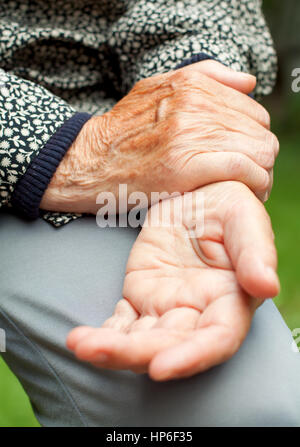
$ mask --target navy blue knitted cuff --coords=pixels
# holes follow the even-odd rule
[[[39,218],[39,208],[43,195],[49,184],[59,164],[67,151],[77,136],[83,126],[92,116],[86,113],[77,113],[66,121],[48,141],[31,163],[26,172],[19,180],[13,193],[11,199],[12,206],[20,211],[25,216],[31,219]]]
[[[191,64],[205,60],[211,59],[212,60],[217,60],[212,56],[208,55],[205,53],[199,53],[197,54],[196,54],[187,59],[186,59],[176,66],[175,69],[178,69]]]

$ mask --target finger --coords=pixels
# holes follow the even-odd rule
[[[222,83],[201,72],[200,65],[197,68],[197,63],[168,74],[169,77],[173,78],[175,85],[178,84],[178,90],[182,89],[183,85],[188,88],[190,93],[194,91],[203,98],[203,93],[207,93],[207,97],[211,97],[213,91],[214,98],[214,102],[224,105],[228,108],[239,112],[251,118],[265,128],[270,129],[270,115],[264,107],[252,98],[236,89]],[[233,75],[243,77],[245,74],[238,73]],[[181,73],[177,73],[181,70],[186,70]]]
[[[190,158],[184,165],[183,172],[186,170],[189,176],[189,184],[193,185],[193,189],[202,186],[201,179],[205,178],[205,185],[217,182],[235,180],[245,184],[262,200],[264,197],[270,182],[269,173],[244,154],[231,152],[223,152],[213,153],[197,154]]]
[[[264,139],[257,138],[243,134],[238,134],[235,132],[230,131],[226,133],[226,139],[224,139],[222,146],[222,150],[227,151],[233,152],[235,151],[246,155],[250,158],[261,167],[267,170],[271,170],[275,163],[275,159],[278,153],[276,140],[273,140],[272,134],[267,131]]]
[[[231,331],[221,326],[219,326],[205,328],[195,333],[194,337],[178,345],[173,346],[166,350],[159,352],[152,361],[149,366],[149,374],[152,379],[159,381],[188,377],[208,369],[213,366],[223,362],[233,355],[236,347],[236,343],[232,335]]]
[[[185,147],[192,148],[196,151],[198,146],[203,144],[203,138],[212,133],[208,151],[218,150],[243,153],[248,156],[262,167],[266,169],[272,169],[279,151],[279,142],[275,135],[245,115],[238,112],[233,112],[224,107],[216,106],[212,107],[208,104],[204,106],[204,101],[193,95],[188,104],[189,111],[181,112],[180,117],[185,128],[190,129],[184,136],[184,141]],[[211,118],[206,126],[203,127],[203,119],[200,117],[201,126],[199,130],[199,114],[203,108],[207,108],[207,117]],[[195,131],[191,132],[194,126]]]
[[[185,307],[181,307],[172,309],[161,316],[157,321],[153,328],[178,329],[182,331],[189,331],[194,330],[198,321],[200,314],[199,310],[191,308]]]
[[[116,330],[126,332],[128,329],[138,317],[138,314],[128,301],[125,299],[121,299],[117,304],[115,308],[114,315],[106,321],[102,326],[102,328],[108,328],[112,327]],[[81,326],[72,330],[68,335],[66,342],[66,344],[69,349],[74,351],[79,343],[88,336],[94,334],[95,328],[87,326]]]
[[[185,110],[180,112],[180,119],[185,126],[191,129],[194,127],[195,132],[189,132],[184,136],[186,145],[190,144],[193,145],[203,140],[203,131],[206,132],[205,136],[212,134],[211,146],[213,150],[213,142],[216,141],[216,146],[220,144],[221,135],[224,149],[246,153],[251,158],[258,162],[262,167],[272,168],[275,160],[279,152],[279,142],[276,136],[257,122],[245,114],[228,108],[218,104],[212,104],[210,100],[206,101],[197,94],[190,94],[186,101]],[[219,141],[214,139],[219,134],[216,132],[220,132]],[[204,124],[206,119],[208,119],[206,127]],[[171,109],[165,111],[165,113],[171,112]],[[202,114],[199,119],[199,112]],[[206,112],[204,117],[203,110]],[[178,102],[183,100],[179,98]],[[201,126],[199,130],[199,122]]]
[[[73,350],[75,349],[75,347],[79,341],[89,334],[93,332],[94,328],[93,328],[86,326],[79,326],[74,329],[69,333],[66,341],[66,345],[68,349]]]
[[[228,109],[223,111],[221,107],[220,111],[218,124],[226,130],[226,134],[228,137],[228,142],[235,145],[235,147],[246,145],[247,155],[251,156],[258,161],[261,166],[268,168],[273,167],[275,158],[278,156],[279,150],[279,141],[275,135],[252,118],[242,113]],[[247,136],[248,138],[248,145],[247,142]]]
[[[137,319],[130,327],[130,332],[139,331],[144,331],[154,327],[157,321],[157,317],[156,317],[148,315],[147,316]]]
[[[157,328],[146,331],[130,332],[126,334],[107,328],[96,329],[86,337],[78,341],[74,348],[75,355],[81,360],[88,361],[106,368],[113,369],[134,369],[147,366],[150,361],[157,352],[181,341],[187,335],[178,331],[169,331]]]
[[[191,308],[196,309],[199,313],[204,312],[209,303],[230,292],[239,289],[234,272],[225,268],[207,268],[207,262],[202,262],[201,255],[195,253],[195,249],[190,245],[191,259],[191,267],[187,268],[185,272],[180,273],[177,269],[174,276],[168,275],[165,279],[157,278],[157,282],[137,280],[137,276],[129,274],[125,277],[124,289],[135,303],[139,307],[144,306],[147,312],[151,313],[152,308],[155,309],[156,317],[162,318],[167,313],[175,307],[180,308]],[[145,269],[138,273],[143,276]]]
[[[196,70],[223,84],[228,86],[241,92],[247,94],[251,93],[254,89],[256,85],[256,80],[255,76],[247,73],[235,71],[221,63],[213,60],[205,60],[185,67],[186,70]]]
[[[244,193],[232,198],[231,203],[228,203],[228,208],[225,214],[224,225],[224,243],[236,271],[237,278],[242,287],[251,295],[260,298],[275,297],[279,291],[279,281],[276,273],[277,259],[276,250],[274,244],[274,238],[272,229],[270,219],[263,205],[245,188]]]
[[[251,299],[242,293],[236,293],[222,297],[215,301],[208,307],[200,318],[198,323],[199,329],[191,333],[189,337],[181,343],[161,351],[154,357],[149,366],[149,373],[152,379],[160,381],[186,377],[202,372],[228,359],[238,350],[248,331],[255,308]]]

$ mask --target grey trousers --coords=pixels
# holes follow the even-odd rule
[[[121,296],[122,284],[127,257],[137,234],[136,230],[126,228],[102,229],[97,227],[94,218],[83,218],[57,230],[41,220],[30,223],[8,214],[0,213],[1,280],[0,285],[0,327],[6,331],[6,351],[2,356],[19,379],[29,396],[37,418],[43,426],[238,426],[300,426],[300,354],[293,352],[291,334],[272,301],[268,301],[256,312],[250,333],[238,353],[226,363],[188,379],[158,383],[151,381],[146,374],[137,375],[128,371],[110,371],[98,369],[76,360],[65,346],[66,337],[71,328],[81,324],[99,326],[110,315]]]

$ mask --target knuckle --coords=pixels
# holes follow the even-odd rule
[[[278,139],[276,135],[274,133],[270,133],[272,134],[272,145],[274,150],[275,156],[276,157],[278,156],[280,148],[280,144]]]
[[[242,173],[244,173],[247,168],[248,164],[248,162],[247,158],[244,154],[240,153],[236,153],[232,155],[230,165],[233,176],[238,176]]]
[[[264,192],[268,189],[270,182],[270,176],[268,172],[264,169],[251,160],[248,156],[241,153],[237,153],[232,156],[231,161],[231,174],[234,179],[239,180],[246,181],[246,183],[253,186],[257,192]]]
[[[259,109],[258,115],[258,119],[266,128],[270,129],[271,124],[271,120],[269,112],[262,106],[260,106]]]
[[[275,159],[274,152],[272,145],[271,143],[270,145],[270,135],[268,134],[267,133],[265,139],[263,143],[258,149],[258,157],[257,155],[258,162],[263,168],[270,169],[273,167]]]
[[[178,84],[181,85],[186,82],[189,78],[189,74],[186,70],[182,69],[180,69],[176,71],[171,75],[170,80],[171,83],[176,85],[177,86]]]
[[[267,192],[269,188],[270,182],[270,176],[268,172],[264,169],[261,169],[260,175],[258,176],[259,180],[257,184],[257,190],[260,192]]]
[[[265,168],[269,169],[273,168],[275,161],[276,156],[278,155],[279,149],[279,143],[277,138],[272,132],[268,131],[266,135],[263,147],[260,154],[262,162]]]
[[[251,99],[252,109],[255,118],[257,122],[258,122],[262,125],[268,129],[270,129],[271,121],[270,115],[268,111],[266,110],[264,106],[257,102],[253,99]]]
[[[176,86],[178,88],[184,87],[188,85],[192,85],[199,86],[205,76],[204,74],[197,72],[197,73],[190,67],[192,66],[188,66],[178,70],[173,73],[170,78],[170,81],[174,83]]]

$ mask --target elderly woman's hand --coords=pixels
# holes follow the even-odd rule
[[[246,74],[234,72],[214,61],[203,61],[174,71],[139,81],[130,92],[107,113],[89,120],[85,125],[58,168],[43,198],[41,208],[58,211],[97,212],[96,195],[103,191],[112,191],[118,198],[118,187],[120,183],[128,184],[128,192],[142,191],[149,195],[153,192],[180,192],[191,191],[201,186],[220,181],[235,180],[243,182],[263,201],[267,198],[272,182],[271,172],[279,149],[277,138],[269,131],[269,115],[263,107],[245,94],[255,86],[255,78]]]
[[[99,328],[80,327],[73,330],[68,337],[68,346],[79,358],[100,367],[112,369],[130,369],[137,372],[148,372],[155,381],[191,376],[228,359],[237,351],[247,334],[255,310],[265,297],[273,297],[278,293],[279,285],[276,273],[276,254],[270,220],[263,206],[244,184],[237,182],[222,182],[199,189],[204,193],[205,213],[203,234],[191,240],[189,233],[191,226],[187,217],[181,222],[172,213],[173,219],[168,227],[153,225],[152,214],[163,216],[163,209],[171,204],[169,200],[162,201],[150,209],[146,223],[133,247],[128,261],[123,293],[124,299],[117,304],[114,315]],[[181,198],[171,199],[177,213],[184,202],[177,203]],[[182,216],[192,215],[183,210]],[[203,206],[194,199],[195,206]]]

